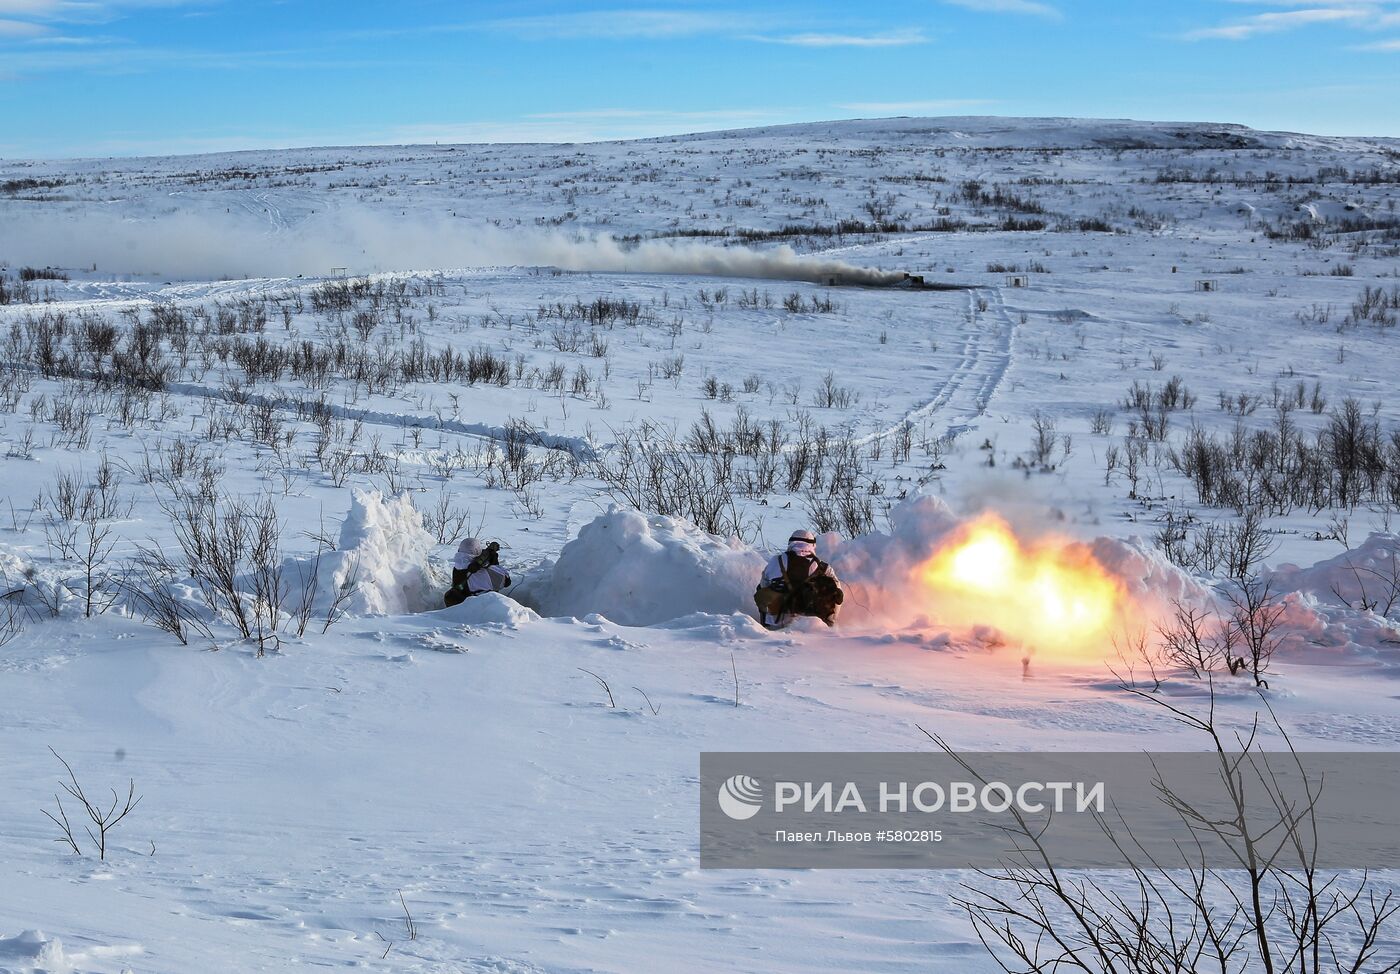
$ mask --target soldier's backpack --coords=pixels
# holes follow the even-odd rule
[[[805,593],[808,587],[807,576],[810,572],[813,559],[788,552],[781,556],[782,575],[768,584],[760,583],[754,594],[755,604],[761,612],[769,616],[778,617],[788,613],[807,614]],[[794,561],[800,565],[799,571],[794,571]]]
[[[796,614],[820,618],[829,625],[833,622],[837,609],[844,600],[844,594],[829,569],[829,565],[814,556],[809,557],[788,553],[786,560],[784,575],[789,593],[789,610]]]
[[[828,566],[813,556],[804,556],[789,552],[782,556],[783,575],[770,586],[760,585],[755,592],[755,603],[761,612],[774,617],[788,613],[818,617],[829,622],[843,599],[843,594],[833,578],[828,573]]]

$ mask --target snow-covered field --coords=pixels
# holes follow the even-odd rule
[[[1136,633],[1171,627],[1172,600],[1227,616],[1237,577],[1270,580],[1280,614],[1266,696],[1301,750],[1395,750],[1400,739],[1400,398],[1393,395],[1400,293],[1400,141],[1251,132],[1239,127],[1071,120],[904,119],[807,125],[601,145],[332,148],[171,158],[0,164],[0,748],[8,785],[0,794],[0,971],[277,971],[337,964],[393,971],[997,971],[952,896],[967,875],[917,872],[701,871],[698,844],[700,751],[922,750],[922,726],[967,750],[1197,750],[1203,743],[1156,706],[1117,687]],[[921,566],[989,509],[1055,558],[1089,550],[1119,596],[1111,624],[1069,639],[1014,596],[977,601],[930,583]],[[748,614],[762,560],[796,528],[812,526],[852,593],[838,625],[767,633]],[[65,848],[49,818],[64,771],[51,747],[89,789],[141,795],[102,859]],[[456,539],[471,533],[504,542],[512,595],[437,609]],[[1243,728],[1260,707],[1254,679],[1217,661],[1216,689],[1226,725]],[[1200,705],[1205,682],[1154,655],[1165,694]],[[233,601],[189,572],[193,550],[229,564]],[[958,289],[861,286],[872,269]],[[1261,546],[1238,567],[1244,529]]]

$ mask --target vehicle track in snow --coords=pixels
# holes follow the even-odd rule
[[[328,413],[338,419],[398,430],[417,428],[460,435],[494,443],[503,441],[511,434],[507,427],[485,423],[468,422],[438,415],[372,409],[326,401],[324,407]],[[525,435],[530,445],[571,454],[584,459],[594,459],[596,449],[584,437],[558,434],[537,430]],[[300,416],[311,399],[309,389],[306,396],[275,392],[269,393],[245,392],[240,400],[245,404],[267,406],[280,412]],[[169,383],[161,390],[162,394],[221,401],[233,401],[224,389],[199,383],[174,381]],[[43,376],[42,368],[25,363],[0,362],[0,368]],[[93,373],[84,373],[79,377],[91,381],[100,377]]]
[[[280,206],[273,201],[271,191],[247,191],[240,194],[236,200],[238,206],[259,220],[265,220],[271,233],[278,234],[288,227]]]
[[[860,446],[897,433],[902,425],[947,416],[942,435],[956,437],[972,428],[998,390],[1008,368],[1015,327],[998,287],[967,290],[967,308],[952,336],[937,335],[936,340],[958,347],[957,361],[941,381],[934,382],[930,397],[905,412],[897,421],[854,439]],[[88,297],[64,303],[67,308],[94,310],[172,303],[179,305],[200,304],[211,299],[232,299],[275,292],[304,292],[320,283],[318,279],[285,278],[170,284],[157,289],[136,291],[120,284],[106,285]],[[336,417],[394,429],[417,427],[494,441],[500,441],[508,433],[503,426],[463,421],[407,411],[376,410],[331,403],[330,410]],[[537,445],[591,458],[608,451],[613,444],[589,442],[587,437],[540,433]],[[221,388],[190,382],[176,382],[165,391],[193,398],[226,399]],[[275,392],[249,394],[249,402],[272,405],[278,411],[295,412],[302,406],[298,398]]]
[[[998,390],[1009,367],[1016,326],[1006,307],[999,287],[968,290],[968,308],[965,319],[966,325],[956,337],[961,343],[961,352],[958,362],[929,399],[910,410],[897,422],[883,429],[858,438],[857,443],[863,445],[897,432],[903,425],[941,415],[948,415],[945,434],[955,438],[973,427],[973,422],[985,413],[987,406]],[[986,299],[986,312],[979,310],[979,299]]]

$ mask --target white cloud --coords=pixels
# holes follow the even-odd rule
[[[15,42],[78,45],[95,45],[111,43],[115,39],[108,37],[85,38],[53,32],[60,27],[78,27],[102,24],[119,18],[124,8],[175,7],[206,4],[218,0],[0,0],[0,42]],[[0,66],[6,79],[17,76],[13,56],[8,52]]]
[[[1217,39],[1240,40],[1263,34],[1276,33],[1295,29],[1315,24],[1345,22],[1363,22],[1375,13],[1370,8],[1346,7],[1315,7],[1311,8],[1281,11],[1272,11],[1251,16],[1235,23],[1190,31],[1184,36],[1188,39]]]
[[[174,7],[203,4],[211,0],[0,0],[0,15],[44,19],[98,20],[110,18],[121,8]]]
[[[77,36],[62,34],[45,33],[32,39],[32,43],[53,47],[80,47],[84,48],[95,47],[117,43],[115,38],[108,36]]]
[[[1051,19],[1062,19],[1062,14],[1057,8],[1037,0],[944,0],[945,3],[980,12],[995,13],[1006,13],[1039,16]]]
[[[768,43],[807,47],[839,47],[878,48],[926,44],[930,40],[921,29],[905,29],[872,34],[831,33],[813,32],[774,36],[748,35],[746,39]]]
[[[1400,39],[1389,39],[1368,44],[1356,46],[1356,50],[1373,52],[1394,53],[1400,53]]]
[[[20,37],[27,38],[36,37],[47,32],[47,28],[42,25],[31,22],[8,19],[0,19],[0,37]]]
[[[54,38],[57,44],[37,43],[49,39],[41,37],[19,49],[9,48],[0,59],[0,82],[14,80],[27,75],[58,71],[86,71],[115,74],[128,74],[179,66],[194,66],[210,70],[236,70],[272,67],[300,69],[359,67],[384,69],[399,66],[390,61],[362,59],[351,60],[318,58],[315,52],[304,49],[266,49],[235,51],[129,46],[118,43],[89,43],[77,38]]]
[[[597,10],[567,14],[510,18],[487,22],[487,27],[530,37],[627,39],[632,38],[663,39],[732,32],[737,29],[757,26],[753,17],[735,12],[712,12],[657,10]]]
[[[64,0],[0,0],[0,14],[27,16],[51,16],[60,13],[74,5]]]
[[[1235,5],[1269,6],[1274,9],[1251,15],[1217,26],[1194,29],[1181,35],[1184,40],[1246,40],[1257,36],[1301,29],[1311,26],[1328,24],[1362,30],[1380,30],[1400,26],[1400,6],[1393,0],[1356,0],[1352,2],[1319,2],[1315,0],[1224,0]]]
[[[732,36],[755,42],[814,48],[886,48],[927,43],[929,39],[921,28],[908,28],[878,32],[831,31],[772,32],[778,25],[773,18],[733,11],[688,11],[645,9],[641,10],[597,10],[558,15],[508,18],[486,22],[482,27],[511,33],[526,38],[594,38],[614,40],[641,39],[661,40],[710,35]],[[992,0],[996,2],[1029,3],[1029,0]]]

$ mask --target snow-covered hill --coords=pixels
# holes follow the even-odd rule
[[[705,750],[920,750],[930,728],[963,750],[1189,750],[1202,742],[1115,679],[1142,645],[1171,699],[1204,707],[1207,685],[1160,648],[1176,602],[1228,620],[1239,577],[1273,579],[1280,647],[1267,662],[1268,698],[1300,748],[1395,750],[1400,401],[1392,393],[1400,296],[1400,144],[1188,123],[962,118],[846,121],[589,145],[343,147],[145,159],[0,162],[0,741],[9,785],[0,795],[0,971],[270,971],[329,963],[403,971],[998,970],[950,899],[963,873],[701,871],[698,856],[698,754]],[[1014,584],[971,598],[936,570],[951,547],[1003,527],[1023,555],[1113,594],[1111,611],[1074,631]],[[851,593],[836,630],[806,623],[776,635],[756,625],[750,595],[764,560],[796,527],[813,527]],[[52,747],[90,788],[143,795],[103,861],[66,852],[48,818],[63,770]],[[504,541],[512,594],[436,610],[456,541],[469,533]],[[1253,678],[1229,672],[1213,658],[1221,717],[1243,728],[1260,708]]]

